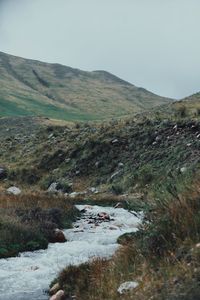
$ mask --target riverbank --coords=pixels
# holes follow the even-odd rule
[[[59,230],[65,228],[70,228],[75,220],[79,213],[78,211],[70,201],[66,201],[63,197],[57,197],[50,195],[38,193],[26,193],[28,194],[16,195],[18,196],[3,194],[0,195],[0,258],[6,258],[18,255],[20,252],[29,251],[33,251],[47,248],[49,242],[64,241],[63,236]]]
[[[160,194],[155,194],[151,201],[151,205],[146,207],[144,220],[140,230],[134,233],[125,235],[117,240],[124,246],[116,254],[113,258],[107,261],[98,259],[89,264],[85,264],[65,268],[59,275],[55,282],[59,284],[59,288],[65,291],[67,299],[96,300],[117,300],[121,299],[126,300],[134,299],[141,300],[195,300],[200,299],[200,287],[199,283],[200,273],[200,192],[199,176],[195,178],[182,180],[173,186],[160,186]],[[120,285],[125,282],[133,282],[138,284],[133,288],[126,291],[122,295],[118,292]]]
[[[122,208],[103,207],[95,206],[78,206],[79,210],[84,210],[83,216],[73,224],[73,228],[69,229],[63,231],[65,235],[67,242],[63,243],[50,244],[46,250],[41,250],[33,252],[24,252],[18,257],[0,260],[0,267],[1,271],[0,278],[1,282],[0,295],[4,295],[4,299],[14,299],[18,300],[30,298],[34,300],[48,299],[48,295],[43,292],[48,289],[50,283],[62,269],[65,266],[73,265],[76,266],[82,263],[85,263],[96,258],[110,258],[120,246],[117,243],[117,238],[123,233],[136,231],[137,227],[140,222],[140,218]],[[109,220],[103,218],[101,214],[109,216]]]

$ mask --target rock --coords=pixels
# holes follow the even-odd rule
[[[54,137],[54,134],[52,132],[48,137],[48,139],[50,139]]]
[[[156,136],[155,141],[158,141],[156,142],[161,141],[162,137],[163,136],[158,136],[160,135]]]
[[[116,144],[120,141],[118,139],[114,139],[113,141],[112,139],[112,144]]]
[[[71,198],[75,198],[76,196],[83,195],[86,193],[84,192],[73,192],[67,195]]]
[[[7,177],[7,173],[6,169],[0,167],[0,180],[3,179],[5,179]]]
[[[55,229],[54,234],[51,241],[53,243],[63,243],[67,241],[63,232],[59,229]]]
[[[57,283],[53,285],[49,291],[50,296],[51,295],[55,295],[60,289],[60,287],[59,283]]]
[[[131,290],[136,288],[139,285],[138,282],[130,281],[129,282],[125,282],[120,285],[117,291],[119,292],[117,293],[123,294]]]
[[[65,294],[63,290],[59,290],[56,294],[51,297],[50,300],[63,300],[65,296]]]
[[[119,161],[118,166],[119,168],[123,168],[124,167],[124,163],[120,162]]]
[[[121,171],[117,171],[111,175],[110,179],[112,180],[116,177],[121,174]]]
[[[108,228],[111,230],[117,230],[120,229],[116,226],[113,226],[113,225]]]
[[[200,248],[200,243],[197,243],[195,247],[198,248]]]
[[[32,266],[31,269],[31,271],[35,271],[39,269],[39,267],[37,266]]]
[[[96,169],[97,168],[101,167],[102,163],[99,161],[98,160],[95,164]]]
[[[104,212],[100,212],[102,213],[98,213],[98,217],[102,220],[110,220],[110,216],[106,213]]]
[[[187,169],[186,167],[182,167],[181,169],[180,167],[180,172],[183,173],[184,173],[188,170]]]
[[[9,188],[8,187],[7,191],[9,194],[18,195],[21,193],[21,190],[18,188],[14,186],[13,186]]]
[[[54,193],[58,192],[57,188],[58,184],[55,182],[53,182],[49,187],[47,191],[51,193]]]
[[[95,194],[99,193],[97,189],[94,187],[92,187],[88,189],[90,192]]]
[[[113,207],[116,208],[123,208],[123,204],[119,202]]]

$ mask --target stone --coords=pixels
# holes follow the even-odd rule
[[[92,187],[88,189],[91,193],[97,194],[98,192],[98,190],[94,187]]]
[[[12,186],[13,187],[9,187],[7,190],[7,191],[9,194],[18,195],[22,192],[21,191],[18,187]]]
[[[98,168],[99,168],[101,164],[102,163],[98,161],[95,163],[95,167]]]
[[[114,226],[113,225],[108,228],[111,230],[118,230],[120,228],[116,226]]]
[[[64,234],[62,230],[58,229],[55,229],[54,232],[54,234],[51,241],[53,243],[65,243],[67,241]]]
[[[127,281],[129,282],[125,282],[120,285],[117,291],[119,292],[117,293],[123,294],[131,290],[136,288],[139,285],[138,282],[132,281]]]
[[[81,194],[78,192],[73,192],[69,194],[70,199],[71,198],[74,198],[79,195]]]
[[[63,300],[65,296],[65,294],[63,290],[59,290],[56,294],[51,297],[50,300]]]
[[[156,136],[155,141],[158,141],[156,142],[161,141],[162,137],[160,136]]]
[[[47,191],[51,193],[54,193],[58,192],[57,188],[58,184],[55,182],[53,182],[49,187]]]
[[[183,173],[184,173],[188,170],[187,169],[186,167],[182,167],[181,169],[180,167],[180,172]]]
[[[54,137],[54,134],[52,132],[48,137],[48,139],[50,139]]]
[[[119,168],[123,168],[124,167],[124,163],[120,162],[119,161],[118,166]]]
[[[106,213],[104,212],[100,212],[102,213],[98,213],[98,217],[102,220],[110,220],[110,216]]]
[[[39,269],[39,267],[37,266],[32,266],[31,269],[31,271],[35,271]]]
[[[116,208],[123,208],[123,204],[120,202],[119,202],[113,207]]]
[[[117,171],[111,175],[110,179],[112,180],[116,177],[121,174],[121,171]]]
[[[113,141],[112,139],[112,144],[116,144],[120,141],[118,139],[114,139]]]
[[[49,292],[50,295],[54,295],[60,290],[60,286],[59,283],[54,284],[50,289]]]

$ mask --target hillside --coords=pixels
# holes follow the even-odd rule
[[[158,96],[142,88],[139,88],[105,71],[99,71],[87,72],[57,64],[50,64],[32,60],[17,57],[0,52],[0,117],[5,116],[44,116],[56,119],[71,120],[97,120],[128,115],[143,111],[162,104],[171,102],[173,100]]]
[[[123,299],[188,300],[199,299],[200,295],[199,281],[200,271],[199,259],[200,255],[200,174],[199,170],[200,140],[200,116],[196,96],[192,96],[190,100],[186,99],[145,114],[139,114],[131,118],[100,123],[95,122],[85,123],[56,122],[45,118],[26,117],[0,118],[0,167],[1,171],[0,190],[0,220],[1,226],[0,257],[9,257],[21,251],[45,248],[52,237],[52,232],[49,228],[49,217],[51,226],[57,226],[55,211],[62,217],[61,229],[69,220],[66,216],[77,214],[71,212],[72,207],[68,207],[66,213],[63,209],[67,203],[97,204],[114,206],[118,203],[131,211],[142,210],[145,217],[138,232],[120,237],[118,241],[124,247],[109,261],[99,260],[91,264],[84,264],[80,266],[67,268],[61,272],[56,280],[59,286],[66,294],[66,299],[76,295],[78,299],[118,300],[122,298],[116,291],[121,282],[133,280],[138,283],[138,287],[123,295]],[[14,185],[22,190],[19,196],[7,195],[6,189]],[[15,238],[20,235],[20,242]]]

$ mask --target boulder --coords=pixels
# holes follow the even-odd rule
[[[132,281],[127,281],[129,282],[125,282],[120,285],[117,291],[118,291],[119,294],[124,294],[129,291],[134,289],[139,286],[138,282]]]
[[[18,195],[22,192],[21,191],[18,187],[13,186],[9,188],[8,187],[7,191],[9,194]]]
[[[65,298],[65,294],[63,290],[59,290],[56,294],[51,297],[50,300],[63,300]]]
[[[63,243],[67,241],[64,234],[62,230],[58,229],[55,229],[54,232],[54,234],[51,241],[53,243]]]

